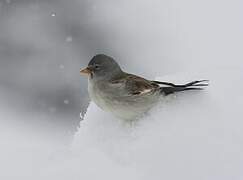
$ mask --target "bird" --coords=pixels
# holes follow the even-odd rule
[[[86,68],[80,70],[80,74],[84,75],[88,75],[88,92],[91,100],[99,107],[104,111],[109,112],[118,118],[121,119],[130,121],[139,119],[147,112],[159,102],[161,98],[177,92],[183,91],[194,90],[202,90],[206,86],[208,86],[208,80],[203,80],[193,81],[186,84],[180,85],[174,84],[170,82],[164,82],[160,81],[148,80],[142,77],[132,74],[126,72],[122,70],[119,64],[111,57],[104,54],[97,54],[91,59]]]

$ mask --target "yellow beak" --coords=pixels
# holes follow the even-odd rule
[[[80,69],[80,74],[83,75],[88,75],[92,73],[91,69],[88,67],[84,68],[86,69]]]

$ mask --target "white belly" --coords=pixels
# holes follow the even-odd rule
[[[138,97],[138,98],[119,96],[119,92],[114,93],[110,90],[105,90],[109,88],[107,87],[101,87],[93,84],[90,80],[88,84],[88,89],[91,100],[95,102],[99,107],[105,111],[110,112],[117,117],[122,119],[129,120],[133,120],[140,117],[157,103],[159,98],[155,96],[151,97],[147,96],[148,97]]]

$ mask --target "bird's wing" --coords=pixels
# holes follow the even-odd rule
[[[141,77],[131,74],[126,74],[126,76],[122,78],[114,80],[110,83],[115,84],[124,84],[125,88],[129,95],[140,95],[152,92],[158,89],[159,87],[159,85],[158,84],[151,81],[145,79]]]

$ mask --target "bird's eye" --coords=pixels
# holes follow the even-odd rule
[[[99,69],[101,67],[98,65],[93,66],[96,68],[94,69]]]

